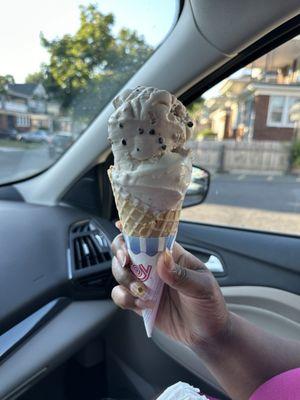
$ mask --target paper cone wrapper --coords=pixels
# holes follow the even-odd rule
[[[148,337],[151,337],[155,322],[163,289],[163,282],[158,276],[156,267],[158,256],[166,249],[172,250],[175,240],[176,235],[170,235],[166,237],[143,237],[129,236],[124,233],[124,238],[132,261],[131,270],[136,277],[145,284],[145,286],[149,289],[145,300],[150,300],[156,305],[151,309],[145,309],[142,314],[146,331]]]

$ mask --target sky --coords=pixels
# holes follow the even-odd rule
[[[77,0],[0,0],[1,11],[0,16],[0,75],[10,74],[14,76],[16,83],[23,83],[28,74],[38,71],[41,63],[46,62],[49,58],[48,53],[41,47],[39,36],[42,31],[47,39],[53,39],[67,33],[75,33],[79,25],[79,4],[86,5],[90,3],[97,4],[101,12],[106,13],[112,12],[115,16],[115,33],[122,27],[128,27],[143,35],[149,44],[156,46],[161,42],[168,32],[175,18],[178,4],[177,0]]]

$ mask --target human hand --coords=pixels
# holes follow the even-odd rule
[[[158,274],[165,284],[156,319],[155,326],[174,339],[182,342],[192,347],[198,347],[213,342],[215,338],[226,333],[229,326],[229,314],[224,299],[217,282],[212,274],[200,260],[184,249],[176,242],[171,253],[167,250],[158,257],[157,270]],[[112,272],[119,285],[112,290],[112,298],[117,305],[124,309],[129,309],[141,315],[142,309],[154,306],[145,300],[147,290],[146,286],[135,277],[129,268],[131,261],[121,233],[113,240],[112,248],[114,256],[112,263]]]

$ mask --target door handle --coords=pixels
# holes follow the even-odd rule
[[[223,265],[220,259],[214,255],[210,255],[209,259],[208,260],[205,264],[208,269],[213,273],[225,273]]]

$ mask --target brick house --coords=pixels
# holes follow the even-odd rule
[[[5,94],[0,95],[0,136],[2,132],[26,132],[41,129],[52,130],[52,118],[47,112],[47,94],[42,84],[8,84],[6,88]]]
[[[211,130],[216,133],[219,140],[226,139],[233,139],[289,141],[293,139],[295,132],[294,128],[295,124],[291,116],[291,111],[294,105],[300,101],[300,38],[295,38],[257,60],[246,68],[240,71],[240,76],[230,78],[222,82],[219,89],[220,96],[205,99],[204,112],[209,123]]]

